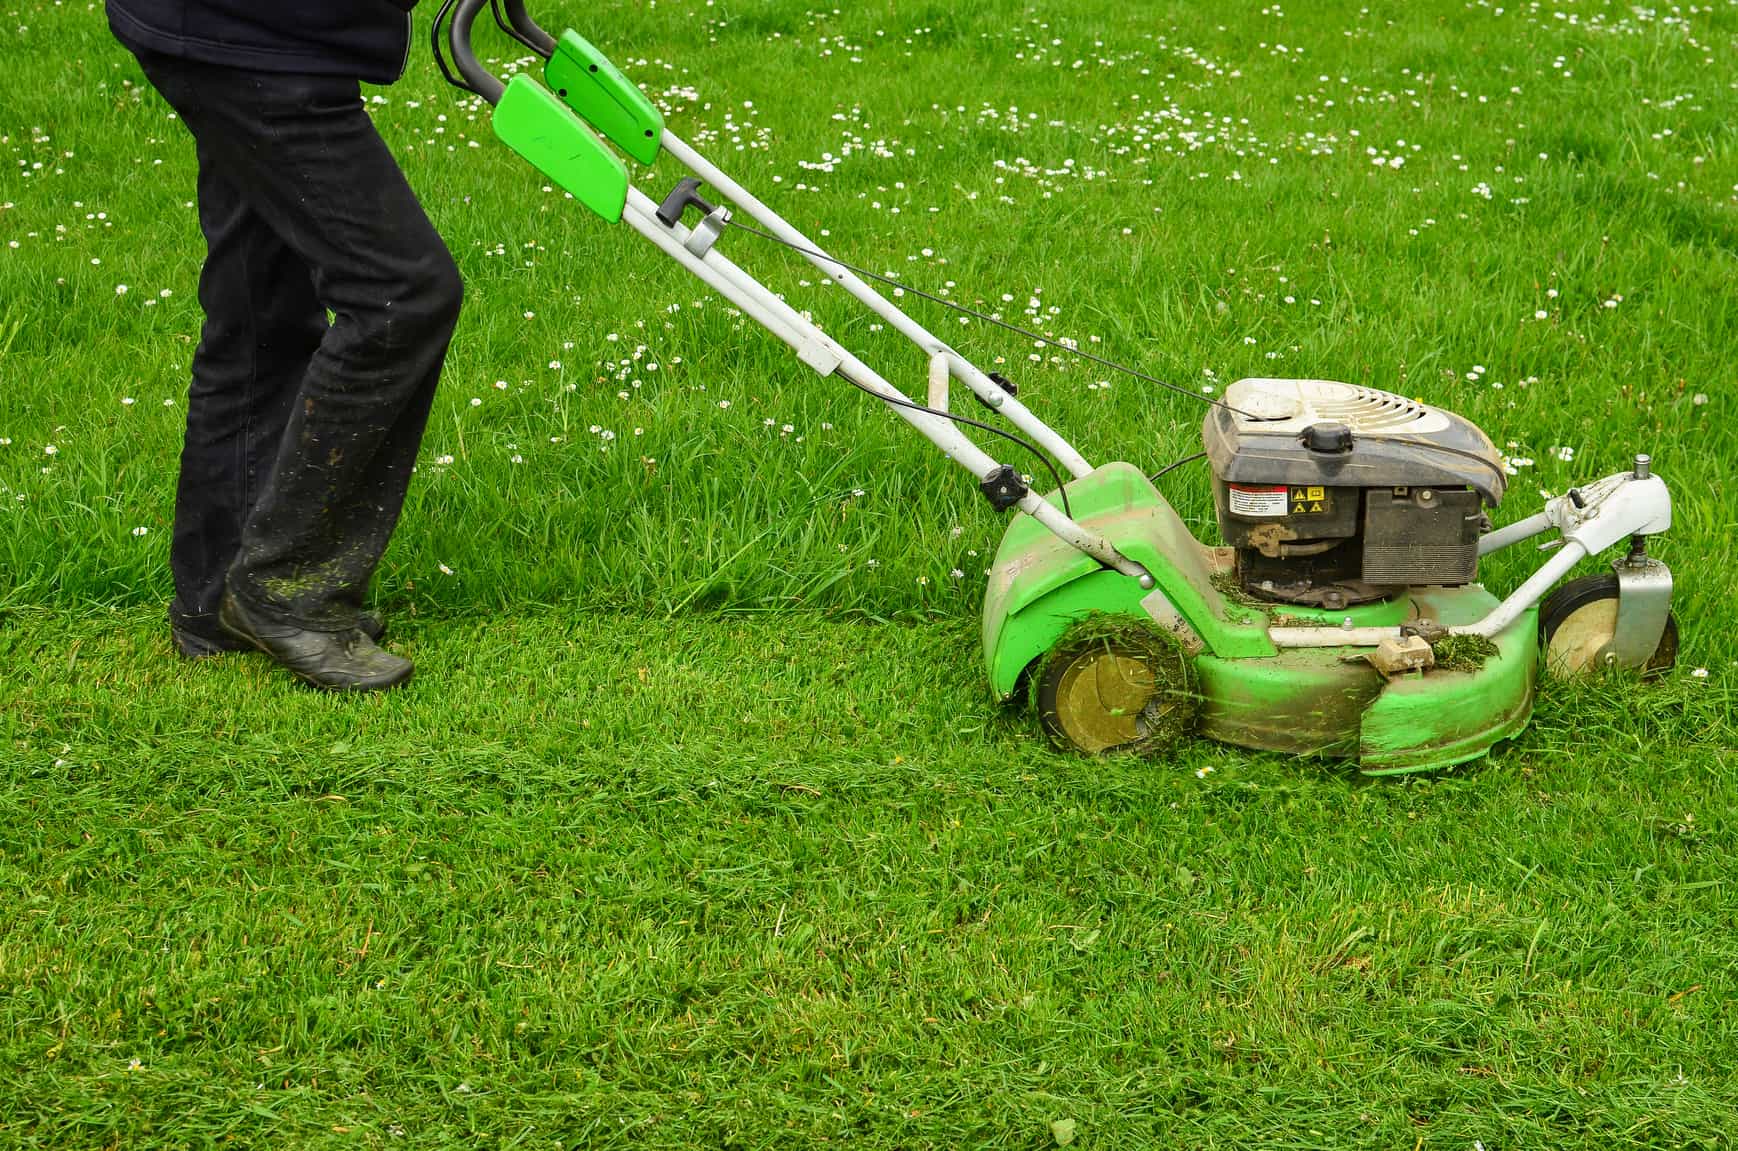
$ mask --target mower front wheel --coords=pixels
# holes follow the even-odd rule
[[[1035,684],[1035,703],[1044,729],[1056,748],[1094,754],[1129,751],[1153,754],[1192,732],[1199,708],[1189,658],[1171,638],[1133,627],[1120,631],[1105,631],[1065,638],[1041,662]]]
[[[1615,636],[1619,591],[1618,579],[1613,573],[1577,578],[1556,589],[1540,606],[1539,621],[1546,671],[1565,678],[1587,675],[1598,669],[1597,656]],[[1658,645],[1641,669],[1642,677],[1659,676],[1675,665],[1679,644],[1678,626],[1674,615],[1668,613]]]

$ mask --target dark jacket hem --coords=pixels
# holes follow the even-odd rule
[[[404,49],[391,69],[381,59],[337,53],[329,49],[278,48],[252,44],[235,44],[208,40],[185,32],[162,29],[148,25],[113,2],[106,6],[111,31],[120,43],[134,53],[142,51],[241,70],[347,76],[375,85],[390,85],[401,77],[408,61],[411,34],[410,15],[405,13]]]

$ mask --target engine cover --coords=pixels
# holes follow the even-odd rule
[[[1476,578],[1477,538],[1489,525],[1482,508],[1499,504],[1507,483],[1500,455],[1482,431],[1464,418],[1387,392],[1339,382],[1255,378],[1235,382],[1205,420],[1202,437],[1214,476],[1215,505],[1222,536],[1237,551],[1239,577],[1247,591],[1267,598],[1332,607],[1378,598],[1408,586],[1465,584]]]

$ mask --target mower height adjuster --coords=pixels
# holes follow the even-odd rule
[[[1002,511],[1018,504],[1028,493],[1030,489],[1016,469],[1005,464],[1000,466],[979,483],[980,489],[995,510]]]

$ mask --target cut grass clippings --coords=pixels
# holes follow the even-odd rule
[[[1497,644],[1485,637],[1467,634],[1449,634],[1440,636],[1431,643],[1436,669],[1445,671],[1476,672],[1483,668],[1486,661],[1498,652]]]

